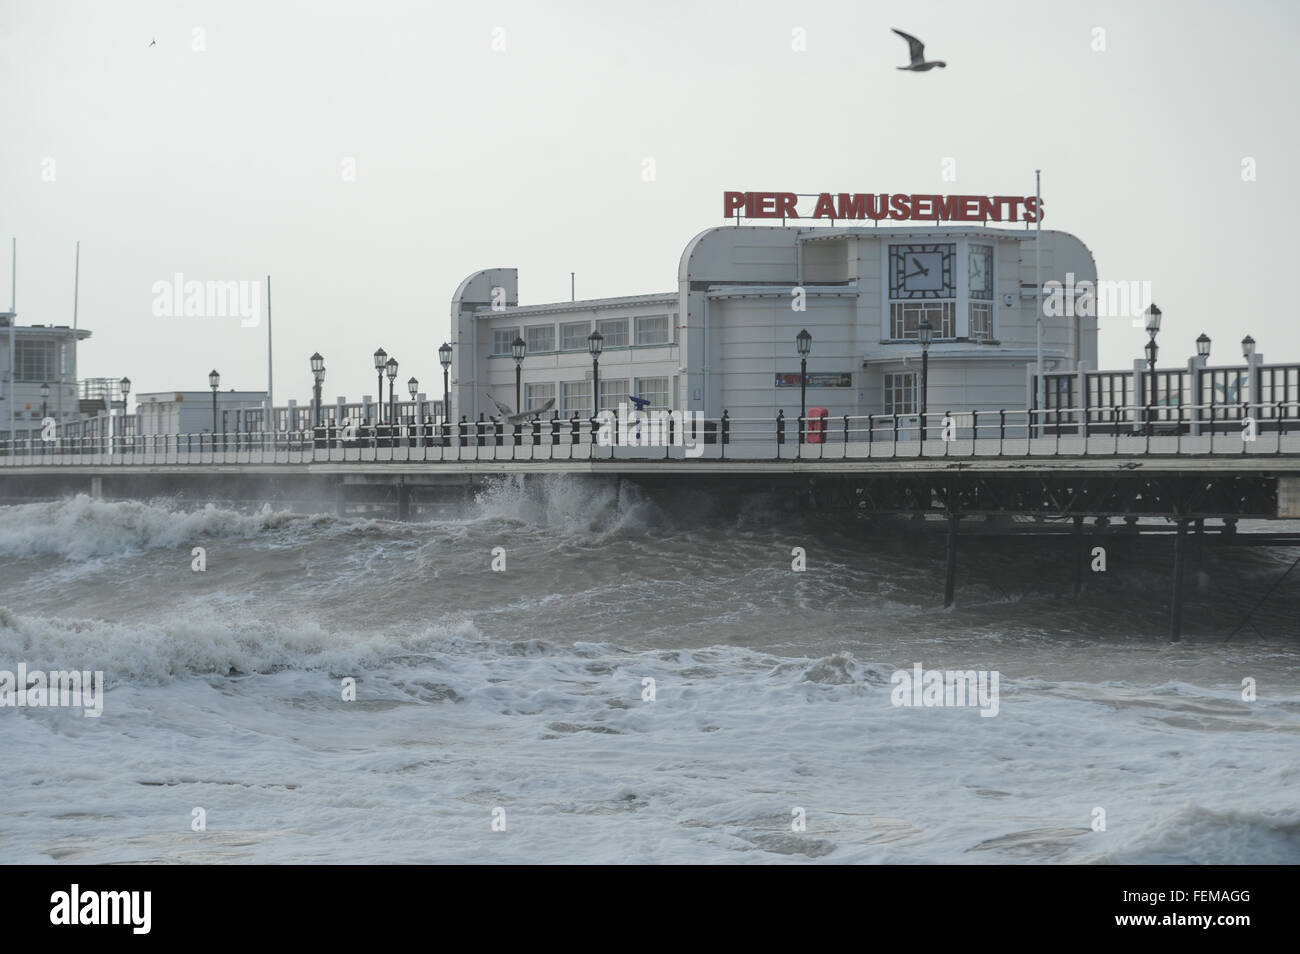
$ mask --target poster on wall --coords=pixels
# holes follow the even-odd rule
[[[807,376],[807,388],[822,387],[847,388],[852,387],[852,372],[838,373],[815,373],[809,372]],[[800,388],[800,375],[797,371],[790,373],[776,373],[775,382],[776,388]]]

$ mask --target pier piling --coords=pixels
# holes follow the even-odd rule
[[[1170,641],[1180,641],[1183,605],[1183,586],[1188,520],[1180,517],[1175,538],[1175,546],[1173,576],[1173,589],[1170,614]]]
[[[944,608],[952,606],[954,599],[956,563],[957,555],[957,529],[959,517],[951,514],[948,518],[948,528],[946,548],[946,564],[944,598]]]
[[[1073,528],[1072,541],[1074,553],[1074,571],[1073,592],[1076,597],[1082,593],[1086,561],[1087,548],[1083,531],[1084,515],[1074,515],[1073,520]]]

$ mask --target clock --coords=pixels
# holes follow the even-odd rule
[[[992,298],[993,286],[992,268],[993,264],[992,246],[984,245],[971,245],[969,249],[968,266],[968,275],[970,298],[987,300]]]
[[[890,245],[890,299],[955,299],[954,270],[955,246],[951,244]]]

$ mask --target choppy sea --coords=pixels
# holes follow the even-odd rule
[[[1270,594],[1252,624],[1224,639],[1300,553],[1283,549],[1213,550],[1189,573],[1186,639],[1167,641],[1168,556],[1161,541],[1123,543],[1076,598],[1062,540],[963,540],[955,607],[942,608],[942,536],[841,514],[790,513],[762,496],[739,500],[562,478],[495,484],[472,502],[406,522],[264,507],[75,499],[0,507],[0,670],[102,670],[106,686],[98,719],[75,708],[0,706],[0,855],[6,862],[463,862],[1300,863],[1300,569]],[[999,673],[997,716],[971,706],[895,706],[894,673],[915,667]],[[804,550],[806,571],[792,570],[794,547]],[[204,548],[206,569],[194,571],[194,547]]]

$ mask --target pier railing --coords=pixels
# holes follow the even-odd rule
[[[412,424],[328,424],[302,430],[172,434],[101,433],[44,439],[36,429],[14,440],[0,439],[0,468],[42,465],[182,465],[413,462],[423,463],[489,461],[709,459],[782,460],[998,457],[1300,455],[1300,402],[1281,402],[1266,406],[1195,405],[1175,407],[1173,416],[1151,415],[1146,407],[978,410],[808,418],[745,419],[647,415],[620,421],[614,413],[595,418],[546,419],[513,425],[497,421]]]

